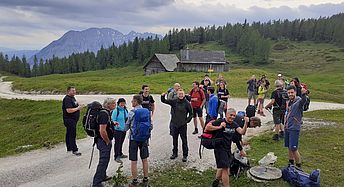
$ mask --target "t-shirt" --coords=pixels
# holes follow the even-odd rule
[[[227,151],[231,151],[231,146],[234,134],[235,134],[237,128],[239,128],[238,124],[237,123],[233,121],[232,123],[227,122],[225,119],[219,119],[212,123],[213,126],[220,126],[222,122],[226,122],[226,128],[219,130],[218,134],[219,133],[221,133],[217,136],[222,137],[223,137],[223,142],[221,146],[218,148],[221,148]]]
[[[112,140],[113,138],[114,129],[111,118],[110,112],[106,110],[102,110],[102,112],[101,110],[98,116],[98,121],[99,125],[101,124],[105,124],[107,125],[106,129],[109,140]],[[96,137],[102,139],[101,135],[100,137],[99,129],[98,132],[95,134],[99,135]]]
[[[228,98],[221,98],[221,96],[225,96],[229,95],[229,93],[228,89],[224,88],[225,89],[218,88],[217,93],[218,98],[226,102],[228,101]]]
[[[146,108],[150,111],[152,111],[152,104],[156,102],[155,101],[151,95],[149,95],[146,97],[142,94],[143,99],[142,106],[144,108]]]
[[[200,108],[201,105],[203,100],[205,99],[205,95],[202,89],[197,90],[199,91],[193,89],[190,91],[191,101],[192,108]],[[194,101],[191,99],[196,98],[197,98],[197,101]]]
[[[287,100],[283,99],[282,94],[282,92],[285,92],[285,90],[279,89],[278,90],[274,90],[271,95],[271,99],[274,99],[275,100],[274,107],[280,109],[285,110],[286,102],[286,101]],[[280,108],[281,107],[283,108]]]
[[[248,87],[247,89],[251,92],[255,92],[257,88],[256,87],[256,80],[254,79],[255,80],[249,79],[251,80],[247,81]]]
[[[63,100],[62,106],[63,114],[63,119],[66,120],[74,120],[78,121],[80,116],[80,110],[77,111],[73,113],[68,113],[66,109],[69,108],[75,108],[79,106],[78,102],[76,101],[75,97],[72,97],[68,95],[66,95]]]

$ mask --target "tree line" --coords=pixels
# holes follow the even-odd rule
[[[328,17],[321,17],[317,19],[298,19],[291,21],[287,20],[275,20],[262,23],[260,22],[246,23],[228,24],[221,26],[194,27],[193,29],[171,29],[161,40],[157,37],[149,37],[145,39],[136,38],[119,46],[113,45],[106,49],[102,47],[97,53],[87,51],[83,53],[73,54],[68,57],[59,58],[54,56],[52,59],[45,60],[34,58],[34,62],[31,67],[25,57],[20,58],[14,55],[11,59],[7,56],[0,53],[0,70],[24,77],[38,76],[52,74],[60,74],[73,73],[117,67],[121,67],[135,63],[142,66],[155,53],[178,53],[180,49],[185,49],[187,44],[196,43],[203,43],[211,41],[215,41],[229,48],[231,52],[239,54],[249,63],[263,64],[268,62],[271,46],[270,40],[314,41],[317,42],[329,42],[334,43],[340,46],[344,46],[344,14],[342,13]]]

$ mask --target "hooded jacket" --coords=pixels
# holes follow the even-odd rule
[[[192,117],[192,109],[190,104],[184,97],[182,100],[178,98],[179,99],[173,100],[167,100],[166,101],[165,96],[161,96],[161,102],[162,102],[171,106],[171,120],[172,124],[177,126],[178,127],[185,125],[191,121]]]

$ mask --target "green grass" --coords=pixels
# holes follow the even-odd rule
[[[332,111],[322,110],[324,111],[314,111],[305,113],[305,117],[315,117],[318,119],[333,121],[337,123],[337,125],[333,126],[324,127],[307,131],[301,131],[299,149],[302,156],[303,164],[303,168],[307,173],[314,169],[321,169],[321,186],[344,186],[344,175],[342,171],[344,170],[344,165],[342,164],[344,160],[344,116],[342,114],[344,110]],[[203,187],[210,186],[215,176],[215,170],[211,169],[201,172],[194,169],[187,169],[177,166],[176,167],[165,169],[167,170],[154,172],[152,177],[152,186],[168,186],[172,187],[177,186],[184,186]],[[286,166],[288,161],[287,149],[283,147],[283,141],[275,142],[271,139],[273,133],[267,133],[260,136],[250,139],[249,142],[251,148],[248,152],[248,155],[251,160],[251,165],[257,165],[258,161],[266,154],[273,151],[278,158],[274,166],[281,168]],[[282,179],[264,184],[254,182],[242,174],[238,181],[231,178],[231,186],[291,186],[282,180]]]
[[[225,50],[227,61],[231,62],[231,71],[223,73],[225,78],[229,83],[229,89],[233,97],[246,97],[246,82],[254,73],[258,78],[263,74],[267,74],[272,87],[277,74],[281,73],[289,79],[293,77],[299,77],[301,81],[309,85],[311,92],[311,100],[317,100],[344,103],[344,50],[332,44],[328,44],[309,42],[300,42],[280,41],[273,44],[285,45],[287,48],[283,50],[276,50],[272,49],[270,59],[271,63],[264,65],[256,65],[242,63],[242,58],[224,46],[214,42],[210,42],[203,44],[191,44],[189,48],[201,50]],[[201,72],[182,72],[164,73],[148,76],[143,75],[143,70],[141,66],[130,66],[128,67],[111,69],[79,73],[62,75],[52,75],[30,78],[22,78],[11,76],[6,80],[14,80],[14,89],[29,91],[38,90],[51,93],[64,93],[67,86],[72,85],[76,86],[79,93],[97,93],[120,94],[130,94],[137,93],[143,84],[148,84],[151,88],[151,92],[158,94],[165,91],[176,82],[181,83],[186,90],[190,90],[192,81],[196,80],[200,81],[205,74]],[[218,73],[212,73],[211,78],[215,80]]]
[[[54,144],[65,141],[65,128],[62,119],[62,115],[61,102],[55,101],[38,101],[20,100],[16,99],[12,100],[0,99],[0,130],[1,134],[0,139],[0,157],[16,154],[34,149],[45,147],[49,147]],[[80,138],[86,137],[81,125],[79,122],[77,132],[77,137]],[[19,148],[26,145],[32,145],[31,147],[25,148]]]

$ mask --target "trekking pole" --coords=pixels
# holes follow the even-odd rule
[[[94,151],[95,141],[92,147],[94,147],[92,149],[91,156],[89,164],[89,169],[90,169],[93,157]]]

